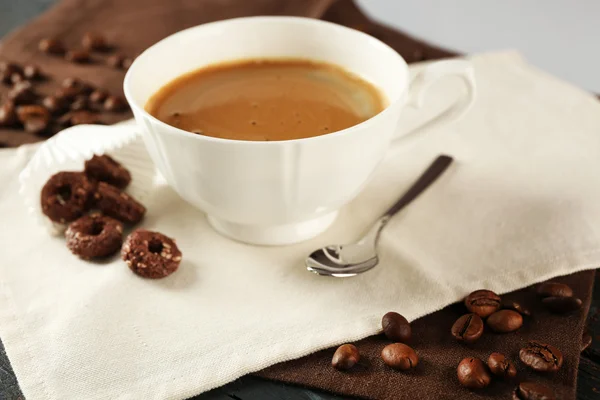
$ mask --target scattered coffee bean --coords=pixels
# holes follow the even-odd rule
[[[121,67],[124,70],[128,70],[131,66],[133,62],[133,59],[127,57],[122,60]]]
[[[16,72],[21,70],[21,68],[18,64],[7,61],[0,61],[0,72],[8,71],[12,73],[12,72]]]
[[[20,72],[16,72],[11,75],[10,80],[13,85],[23,81],[25,81],[25,79],[24,75]]]
[[[503,303],[501,308],[504,309],[514,310],[524,316],[531,316],[531,314],[530,310],[526,308],[519,303],[515,302],[507,302]]]
[[[0,71],[0,82],[1,82],[8,85],[9,84],[11,84],[11,74],[5,71]]]
[[[551,345],[542,343],[537,341],[530,341],[525,347],[520,350],[519,357],[522,362],[529,367],[537,371],[544,372],[553,372],[558,370],[562,366],[563,360],[563,356],[559,349]]]
[[[496,311],[500,308],[500,303],[501,299],[497,294],[491,291],[487,290],[478,290],[473,292],[466,297],[464,302],[466,307],[469,311],[478,315],[483,318],[487,317]]]
[[[90,60],[90,56],[88,51],[84,50],[69,50],[65,55],[65,59],[70,62],[77,63],[86,63]]]
[[[70,113],[69,121],[69,125],[73,126],[83,124],[96,124],[100,123],[100,120],[98,114],[83,110],[81,111],[74,111]]]
[[[89,97],[89,101],[94,104],[102,104],[108,96],[109,94],[108,92],[101,89],[96,89],[91,93]]]
[[[418,357],[415,351],[410,347],[402,343],[393,343],[384,347],[381,353],[381,356],[385,364],[394,369],[401,370],[407,370],[416,367],[418,363]]]
[[[102,35],[90,32],[87,32],[82,39],[82,44],[84,48],[90,51],[105,51],[109,49],[106,39]]]
[[[487,361],[487,364],[491,372],[495,375],[505,378],[511,379],[516,377],[517,371],[515,365],[502,354],[497,352],[493,352],[489,357]]]
[[[523,322],[522,316],[517,312],[512,310],[499,310],[488,317],[486,321],[487,325],[496,333],[505,333],[512,332],[518,329],[522,326]]]
[[[19,122],[16,111],[16,107],[14,102],[10,100],[6,100],[0,107],[0,127],[13,127],[18,126]]]
[[[8,93],[8,99],[14,101],[14,103],[19,105],[26,104],[31,104],[35,102],[37,98],[37,95],[34,91],[30,82],[26,81],[16,83],[13,87]]]
[[[572,312],[578,310],[582,307],[582,303],[581,299],[574,297],[556,297],[547,297],[542,299],[543,305],[550,311],[557,314],[564,314]]]
[[[15,105],[13,101],[5,101],[0,108],[0,127],[11,127],[17,124],[18,122]]]
[[[482,389],[488,386],[491,381],[491,377],[484,363],[479,359],[470,357],[462,360],[457,367],[457,376],[459,381],[462,386],[472,389]]]
[[[42,101],[43,106],[52,114],[60,114],[65,111],[68,107],[68,102],[63,98],[55,96],[46,96]]]
[[[41,40],[38,45],[39,50],[49,54],[57,55],[61,55],[65,52],[65,48],[62,42],[54,38],[47,38]]]
[[[25,105],[17,108],[17,116],[20,122],[23,124],[25,131],[38,134],[48,130],[50,119],[50,114],[46,108],[36,105]]]
[[[107,65],[108,65],[113,68],[119,69],[123,67],[123,62],[125,58],[123,55],[117,54],[116,54],[109,56],[106,60]]]
[[[14,63],[4,61],[0,63],[0,81],[6,84],[10,84],[12,75],[16,73],[21,73],[22,71],[20,66]]]
[[[483,335],[484,327],[483,320],[477,314],[472,313],[461,316],[454,324],[451,329],[451,334],[459,341],[467,343],[473,343],[479,339]]]
[[[398,342],[406,343],[410,341],[412,333],[410,324],[403,316],[398,313],[394,312],[388,312],[383,316],[382,321],[382,325],[383,331],[386,337],[391,340]]]
[[[123,98],[119,96],[111,95],[112,96],[108,96],[104,102],[104,108],[106,111],[115,112],[123,111],[127,109],[127,103]]]
[[[76,78],[67,78],[62,81],[62,87],[70,90],[74,98],[76,95],[83,94],[88,95],[95,89],[91,85]]]
[[[23,74],[26,79],[31,80],[36,80],[41,78],[42,76],[40,69],[35,65],[31,64],[27,64],[23,69]]]
[[[60,88],[55,92],[54,96],[56,97],[64,100],[70,102],[76,98],[77,96],[81,94],[81,90],[78,88]]]
[[[86,110],[88,107],[88,100],[87,96],[83,95],[78,95],[73,101],[70,106],[71,111],[77,111]]]
[[[335,352],[332,359],[332,367],[343,371],[348,370],[358,363],[360,359],[360,355],[358,349],[352,344],[344,344],[339,347]]]
[[[515,389],[513,393],[513,400],[556,400],[555,394],[551,389],[546,386],[539,383],[531,382],[522,382]]]
[[[568,285],[560,283],[554,282],[546,282],[539,285],[537,289],[537,293],[542,297],[548,297],[552,296],[557,297],[569,297],[573,296],[573,291]]]

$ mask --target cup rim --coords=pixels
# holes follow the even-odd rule
[[[291,143],[324,140],[335,137],[346,136],[357,130],[370,126],[390,112],[402,101],[409,85],[408,76],[408,65],[402,56],[390,46],[382,41],[361,31],[331,22],[307,17],[287,16],[248,16],[216,21],[194,26],[174,33],[164,38],[147,48],[135,59],[125,75],[123,86],[124,94],[131,108],[149,118],[153,123],[166,128],[165,132],[181,135],[198,140],[205,140],[218,143],[234,143],[254,146],[263,145],[271,146]],[[299,24],[317,24],[326,25],[330,29],[362,36],[375,45],[391,53],[401,61],[405,68],[397,73],[405,75],[406,88],[397,98],[389,102],[385,108],[377,114],[360,123],[341,130],[326,134],[304,138],[268,141],[256,141],[221,138],[197,134],[172,126],[158,119],[146,111],[144,107],[135,102],[129,88],[135,66],[141,56],[151,51],[160,44],[175,37],[184,35],[195,30],[222,25],[246,22],[246,21],[265,22],[275,21]]]

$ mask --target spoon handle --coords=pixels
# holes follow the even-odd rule
[[[435,160],[423,173],[396,203],[390,207],[381,218],[387,220],[411,202],[429,187],[448,167],[453,161],[452,157],[445,155],[440,155]]]

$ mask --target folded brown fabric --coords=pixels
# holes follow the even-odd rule
[[[456,319],[467,312],[463,304],[455,304],[413,322],[411,345],[420,357],[419,364],[412,372],[396,372],[385,366],[380,356],[382,348],[391,342],[382,336],[371,337],[356,343],[365,363],[348,372],[338,372],[330,366],[334,349],[328,349],[300,359],[273,366],[256,374],[261,377],[318,388],[329,391],[372,399],[477,399],[486,398],[509,399],[518,381],[532,381],[542,383],[552,388],[560,399],[575,399],[576,384],[583,330],[591,298],[595,271],[584,271],[554,280],[570,285],[584,303],[583,309],[567,317],[550,314],[542,305],[532,286],[503,296],[504,301],[516,301],[531,311],[532,317],[525,317],[523,327],[513,334],[493,334],[487,327],[482,337],[473,345],[459,344],[449,332]],[[493,351],[502,353],[515,363],[518,373],[516,380],[506,382],[496,378],[488,388],[478,391],[471,391],[458,385],[456,367],[464,357],[477,357],[485,361]],[[519,350],[530,340],[537,340],[557,346],[563,352],[564,364],[556,374],[545,374],[533,372],[519,361]],[[389,310],[382,310],[382,314]]]
[[[553,316],[543,309],[530,287],[504,296],[508,300],[516,300],[532,310],[533,315],[517,333],[504,335],[486,333],[480,341],[470,346],[458,344],[449,333],[451,325],[464,311],[461,305],[454,305],[413,322],[413,345],[421,359],[419,367],[408,373],[396,372],[384,366],[380,357],[381,348],[389,342],[381,337],[371,337],[357,343],[364,360],[361,366],[346,374],[332,369],[330,363],[334,349],[326,350],[301,359],[277,365],[260,372],[257,376],[317,388],[342,394],[377,399],[393,399],[412,398],[431,399],[508,398],[515,384],[496,381],[488,388],[480,392],[472,392],[458,386],[455,367],[463,357],[473,356],[485,359],[492,351],[501,351],[518,364],[519,380],[532,379],[552,386],[563,399],[574,398],[582,331],[590,301],[594,271],[584,271],[558,280],[572,285],[575,292],[584,302],[584,309],[567,317]],[[110,43],[115,45],[117,53],[133,57],[160,39],[182,29],[215,20],[254,15],[290,15],[320,18],[364,31],[388,43],[410,62],[449,57],[452,53],[421,42],[397,31],[371,21],[350,0],[169,0],[63,0],[40,17],[4,38],[0,44],[0,60],[38,64],[50,78],[39,84],[39,91],[44,94],[54,93],[64,78],[75,77],[116,94],[122,94],[123,71],[106,66],[107,55],[95,54],[91,63],[82,65],[70,63],[59,57],[52,57],[38,51],[38,41],[48,37],[60,38],[71,49],[80,48],[82,35],[90,31],[104,34]],[[554,375],[533,374],[517,361],[519,349],[530,339],[546,341],[559,347],[565,356],[564,367]],[[0,145],[13,146],[43,140],[43,137],[13,129],[0,129]],[[103,113],[102,122],[111,123],[132,117],[129,113]],[[1,86],[0,95],[5,96],[9,88]]]

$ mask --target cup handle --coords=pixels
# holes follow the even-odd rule
[[[461,78],[466,87],[467,91],[450,106],[433,118],[406,132],[397,132],[394,140],[411,136],[417,133],[425,131],[435,126],[439,126],[459,119],[470,109],[476,98],[476,86],[473,67],[469,61],[463,60],[448,60],[446,61],[439,61],[425,67],[412,81],[409,89],[407,106],[418,109],[422,107],[426,93],[431,86],[440,80],[449,76],[453,76]]]

